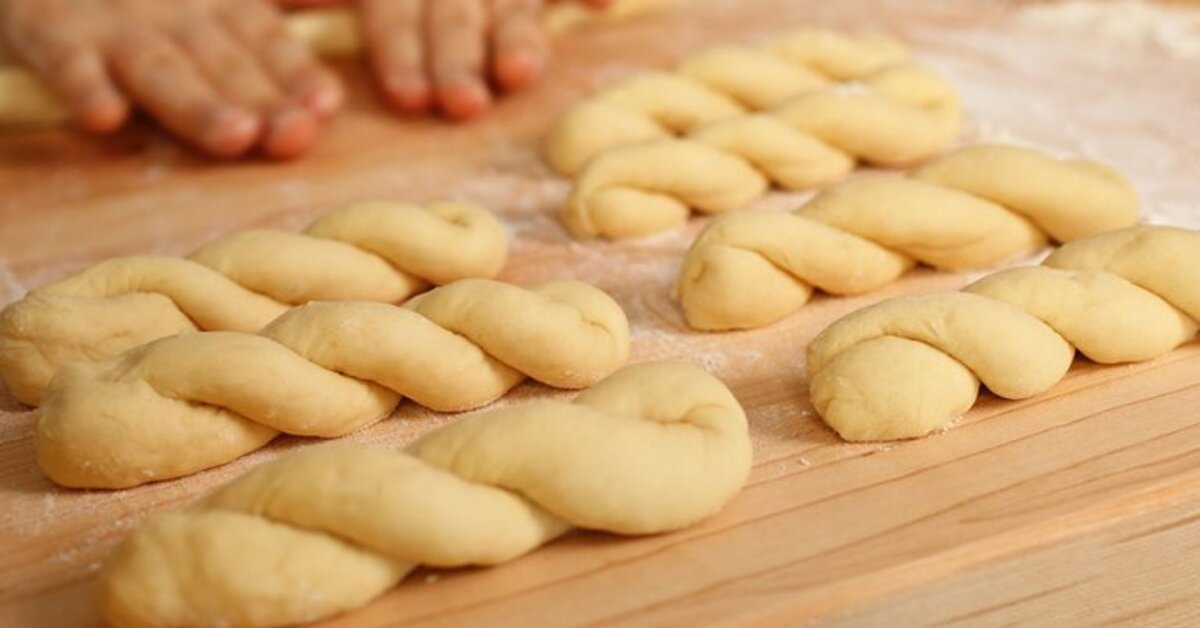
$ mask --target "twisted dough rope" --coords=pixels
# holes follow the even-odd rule
[[[390,588],[419,564],[445,568],[498,564],[519,557],[575,527],[629,535],[655,534],[684,528],[716,513],[744,484],[751,464],[751,448],[744,411],[720,381],[689,364],[665,362],[628,366],[569,402],[542,401],[465,417],[399,451],[343,444],[314,447],[260,466],[181,513],[153,515],[118,548],[102,569],[100,587],[105,617],[117,626],[204,625],[288,625],[317,620],[364,605]]]
[[[906,63],[909,54],[900,43],[881,37],[852,37],[826,31],[813,30],[801,32],[762,47],[717,47],[688,57],[671,72],[649,72],[633,76],[604,89],[571,108],[555,122],[545,142],[546,161],[565,175],[577,175],[588,161],[604,151],[617,146],[689,134],[718,121],[740,118],[748,113],[784,107],[792,98],[833,87],[839,82],[866,79],[884,69]]]
[[[918,262],[944,270],[982,267],[1043,247],[1047,239],[1065,243],[1103,231],[1133,225],[1138,219],[1138,202],[1134,189],[1120,173],[1094,161],[1061,161],[1037,151],[1012,146],[980,145],[963,149],[933,161],[904,178],[864,174],[826,190],[793,213],[755,212],[718,217],[703,231],[688,251],[675,290],[690,327],[713,331],[759,327],[776,321],[803,307],[816,287],[835,296],[869,292],[893,281]]]
[[[561,218],[575,237],[637,237],[667,229],[685,221],[693,209],[709,214],[741,208],[765,193],[770,181],[786,189],[803,189],[828,183],[853,170],[857,159],[881,166],[907,166],[927,159],[946,148],[957,134],[961,110],[956,94],[939,76],[923,68],[899,61],[903,50],[890,42],[849,40],[826,33],[806,33],[778,44],[775,49],[790,51],[785,57],[807,61],[836,77],[856,78],[858,83],[821,86],[827,79],[763,51],[725,49],[706,53],[685,63],[682,71],[708,80],[749,103],[770,103],[784,92],[793,96],[764,114],[745,115],[743,106],[731,97],[681,76],[661,74],[633,78],[570,111],[551,134],[548,155],[563,170],[581,168]],[[807,77],[808,87],[763,75],[774,73]],[[736,90],[771,86],[768,95],[747,95]],[[684,139],[668,139],[675,128],[687,132]]]
[[[1043,392],[1059,381],[1070,366],[1076,350],[1095,362],[1110,364],[1143,361],[1162,355],[1194,337],[1200,320],[1200,233],[1179,228],[1140,226],[1101,234],[1063,245],[1040,266],[1016,268],[996,273],[957,292],[896,298],[856,312],[834,323],[810,344],[807,357],[812,402],[825,421],[847,441],[886,440],[918,437],[943,428],[974,405],[981,382],[1000,398],[1021,399]]]
[[[109,259],[63,280],[34,291],[0,311],[0,376],[19,400],[36,406],[55,372],[66,362],[107,358],[151,340],[195,329],[255,332],[292,306],[315,300],[363,300],[397,303],[433,284],[443,284],[463,278],[496,276],[506,257],[505,231],[489,212],[462,204],[436,203],[426,207],[376,201],[350,206],[322,215],[301,234],[269,230],[244,231],[218,239],[184,259],[140,256]]]
[[[409,301],[402,307],[370,302],[316,302],[287,311],[256,335],[231,332],[186,333],[144,345],[107,361],[74,363],[64,366],[50,384],[36,425],[35,444],[38,464],[53,481],[68,487],[121,488],[188,475],[235,459],[266,444],[281,432],[332,439],[388,417],[403,396],[439,412],[457,412],[493,402],[527,377],[557,388],[585,388],[624,364],[629,350],[628,323],[623,311],[607,294],[589,285],[573,281],[553,282],[528,289],[484,279],[465,279],[442,286]]]
[[[70,112],[59,103],[55,94],[45,87],[38,77],[19,67],[0,67],[0,126],[16,127],[61,125],[70,121]],[[285,21],[290,34],[299,41],[307,45],[319,56],[335,58],[358,56],[363,49],[357,11],[341,8],[328,8],[303,11],[289,14]],[[594,24],[630,18],[677,4],[677,0],[615,0],[605,9],[586,7],[573,2],[556,3],[546,8],[543,22],[551,33],[561,34]]]

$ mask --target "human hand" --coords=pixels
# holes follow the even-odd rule
[[[80,127],[94,133],[110,133],[124,124],[133,105],[143,109],[166,129],[212,155],[237,156],[257,147],[271,157],[293,157],[308,150],[316,140],[321,118],[332,114],[340,105],[343,93],[337,77],[315,60],[309,50],[289,37],[276,7],[262,0],[0,0],[0,28],[9,45],[67,105]]]
[[[528,85],[541,76],[548,61],[549,47],[542,20],[543,0],[358,0],[362,15],[363,33],[377,80],[384,95],[393,106],[405,112],[424,113],[435,107],[452,120],[464,120],[478,116],[490,107],[495,93],[516,90]],[[605,7],[612,0],[585,0],[588,5]]]

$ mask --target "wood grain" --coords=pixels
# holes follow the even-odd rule
[[[632,316],[635,361],[674,356],[698,362],[725,380],[750,412],[757,461],[749,486],[720,516],[682,533],[633,540],[579,532],[501,568],[419,572],[379,601],[330,625],[782,624],[820,621],[846,626],[1143,623],[1191,623],[1197,616],[1200,500],[1200,347],[1196,342],[1150,363],[1106,368],[1081,361],[1053,391],[1019,403],[986,397],[956,428],[926,439],[889,445],[844,444],[814,416],[804,388],[803,348],[830,320],[887,296],[960,287],[973,276],[918,271],[883,291],[855,299],[818,298],[802,312],[771,328],[727,335],[688,332],[668,292],[681,256],[700,223],[668,236],[616,244],[571,242],[552,217],[568,188],[539,162],[535,145],[556,112],[591,88],[641,68],[662,67],[692,50],[716,43],[755,40],[811,24],[895,32],[962,88],[970,119],[966,139],[1005,135],[1114,163],[1132,177],[1151,217],[1197,221],[1194,175],[1200,165],[1200,85],[1192,62],[1155,50],[1096,40],[1087,33],[1048,35],[1012,18],[1012,4],[940,1],[699,0],[684,12],[562,39],[559,62],[542,86],[504,102],[488,120],[464,127],[395,118],[377,106],[359,69],[344,65],[354,91],[350,111],[334,122],[314,157],[297,163],[213,163],[192,155],[142,125],[103,142],[46,130],[0,137],[0,303],[104,256],[141,252],[183,254],[217,234],[253,226],[300,227],[318,213],[349,200],[378,197],[423,201],[444,197],[479,202],[501,213],[515,242],[505,278],[523,282],[577,276],[610,291]],[[51,486],[34,466],[30,442],[34,414],[0,392],[0,626],[96,625],[91,575],[113,545],[148,512],[180,506],[250,467],[312,441],[290,437],[228,466],[182,480],[113,493],[64,491]],[[450,420],[405,403],[394,418],[350,437],[356,441],[402,444]],[[805,195],[773,194],[758,209],[791,208]],[[504,404],[559,393],[524,384]]]

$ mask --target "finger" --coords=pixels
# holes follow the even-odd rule
[[[542,0],[493,0],[493,26],[492,30],[494,54],[492,71],[501,87],[507,90],[518,89],[531,83],[542,75],[548,59],[548,42],[541,22]]]
[[[425,112],[432,106],[433,98],[430,83],[426,75],[424,54],[422,0],[364,0],[361,4],[364,33],[380,85],[389,102],[402,110],[412,112]]]
[[[45,13],[31,10],[35,5],[8,4],[4,6],[5,32],[16,52],[70,110],[73,118],[87,131],[99,133],[111,132],[123,124],[128,115],[129,106],[116,87],[105,69],[102,57],[85,25],[71,19],[66,7],[53,3],[40,4]]]
[[[483,69],[486,56],[484,7],[481,0],[437,0],[427,3],[429,44],[431,56],[430,67],[438,102],[443,112],[452,119],[462,120],[476,117],[490,106],[491,97],[485,82]]]
[[[66,103],[73,117],[82,129],[95,133],[106,133],[114,131],[123,125],[129,114],[129,105],[109,76],[99,51],[95,47],[71,43],[58,48],[44,50],[42,54],[44,61],[38,69],[38,73],[62,102]]]
[[[315,113],[287,97],[250,51],[230,33],[215,21],[206,16],[192,18],[176,25],[173,31],[175,40],[217,92],[229,101],[258,113],[265,124],[262,140],[263,151],[269,156],[283,158],[294,157],[308,150],[315,142],[320,126]]]
[[[305,8],[310,8],[342,4],[342,0],[274,0],[276,4],[286,9]]]
[[[317,59],[309,49],[290,35],[279,12],[262,1],[223,3],[219,13],[222,23],[245,47],[254,52],[262,66],[288,97],[304,105],[319,116],[327,117],[338,111],[344,100],[344,90],[338,77]]]
[[[558,3],[581,2],[584,4],[596,8],[606,8],[612,4],[615,0],[552,0]]]
[[[125,32],[112,43],[109,58],[116,76],[123,84],[133,99],[169,130],[214,155],[231,156],[242,154],[255,143],[262,125],[254,112],[224,101],[208,84],[180,50],[163,33],[149,28],[135,27]]]

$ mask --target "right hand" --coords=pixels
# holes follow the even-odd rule
[[[320,63],[304,45],[290,38],[278,8],[265,0],[0,0],[0,29],[11,48],[64,101],[81,128],[94,133],[110,133],[123,125],[135,104],[171,132],[212,155],[232,157],[257,147],[269,157],[286,158],[305,153],[315,142],[322,120],[340,107],[344,95],[337,77]]]

